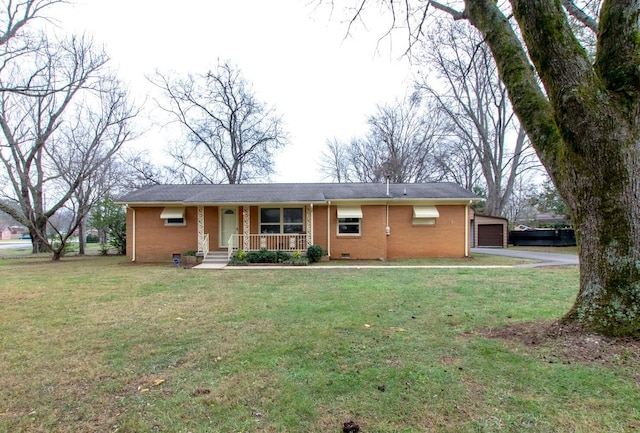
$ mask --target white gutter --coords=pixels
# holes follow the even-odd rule
[[[131,209],[132,213],[132,242],[131,246],[132,250],[132,257],[131,261],[134,262],[136,261],[136,212],[134,208],[130,208],[128,204],[126,209]]]
[[[330,223],[330,217],[331,201],[327,201],[327,249],[328,257],[331,257],[331,243],[330,238],[331,240]]]
[[[385,232],[388,237],[390,235],[389,216],[389,205],[387,201],[386,206],[386,219]]]
[[[465,257],[469,257],[469,223],[470,225],[469,218],[469,208],[471,201],[465,207],[465,238],[464,243],[465,241],[464,250],[464,255]]]

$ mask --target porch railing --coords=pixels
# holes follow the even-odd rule
[[[229,239],[227,243],[228,261],[230,261],[233,255],[237,249],[238,244],[236,240],[237,235],[236,234],[232,234]]]
[[[244,249],[245,239],[248,238],[248,243],[249,247],[246,251],[257,251],[264,249],[271,251],[284,251],[288,252],[301,251],[306,251],[307,247],[307,234],[233,234],[229,240],[228,245],[229,259],[233,253],[239,249]]]
[[[209,251],[210,246],[209,243],[209,233],[205,234],[201,240],[198,245],[198,253],[201,254],[206,255]]]

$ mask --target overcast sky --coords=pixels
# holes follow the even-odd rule
[[[94,37],[96,42],[103,43],[121,79],[129,84],[134,94],[141,102],[152,89],[144,78],[157,70],[202,73],[215,67],[219,60],[229,60],[240,68],[260,100],[274,107],[283,118],[290,137],[290,145],[277,156],[275,182],[310,182],[323,180],[317,169],[319,157],[327,139],[334,137],[345,141],[366,131],[366,119],[378,103],[391,102],[405,93],[411,84],[409,65],[401,56],[402,46],[392,50],[391,44],[401,42],[385,40],[377,46],[384,27],[359,28],[351,37],[346,38],[345,11],[334,10],[331,18],[328,8],[314,9],[308,0],[213,0],[183,0],[179,2],[164,0],[77,0],[72,7],[59,8],[61,26],[65,31],[86,32]],[[137,143],[159,154],[166,145],[167,132],[156,126]]]

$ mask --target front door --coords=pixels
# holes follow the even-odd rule
[[[227,248],[229,239],[232,235],[237,233],[237,208],[220,208],[220,228],[219,247]],[[236,247],[237,245],[237,239],[238,238],[234,237],[234,242],[233,246]]]

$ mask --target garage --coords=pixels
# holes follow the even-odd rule
[[[503,224],[484,224],[478,226],[478,247],[503,247],[504,240],[503,237]]]
[[[482,247],[507,248],[508,238],[508,221],[506,218],[474,214],[472,222],[472,237],[471,239],[472,247]]]

